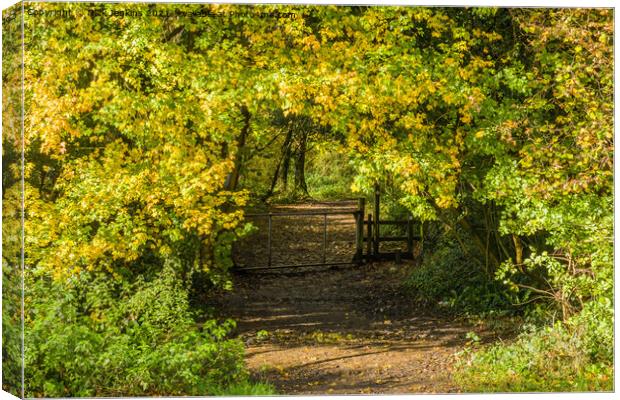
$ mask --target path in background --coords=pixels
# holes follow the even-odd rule
[[[353,214],[357,209],[359,202],[355,201],[323,202],[288,205],[275,205],[267,209],[250,211],[247,213],[295,213],[328,211],[344,213],[339,215],[300,215],[276,216],[272,217],[272,265],[282,265],[322,263],[325,217],[327,221],[326,237],[327,241],[325,262],[351,262],[355,253],[355,219]],[[233,248],[233,259],[236,265],[242,267],[268,266],[268,218],[264,216],[247,218],[256,228],[254,232],[236,242]]]

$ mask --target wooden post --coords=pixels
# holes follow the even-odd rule
[[[410,214],[407,221],[407,253],[411,254],[412,258],[413,256],[413,224],[412,217]]]
[[[427,222],[421,222],[420,225],[419,229],[420,243],[420,258],[424,258],[425,240],[425,225],[427,225]]]
[[[357,263],[361,263],[363,256],[363,232],[364,224],[365,202],[365,198],[359,198],[358,203],[358,210],[355,214],[356,222],[356,250],[355,259]]]
[[[373,228],[372,230],[373,222],[372,215],[370,212],[368,215],[367,237],[367,260],[370,260],[372,257],[372,253],[373,233]]]
[[[373,250],[373,255],[377,258],[379,255],[380,225],[379,226],[380,216],[380,191],[379,184],[375,182],[374,189],[375,190],[374,197],[374,227]]]

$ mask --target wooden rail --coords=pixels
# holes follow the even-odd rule
[[[363,241],[367,243],[366,250],[366,260],[388,259],[393,258],[397,260],[401,258],[413,258],[413,242],[416,240],[421,240],[421,237],[413,235],[413,223],[412,216],[409,216],[407,220],[382,220],[380,217],[380,188],[378,184],[375,184],[374,201],[374,215],[368,214],[368,219],[362,223],[367,226],[367,234]],[[406,242],[407,247],[405,254],[401,254],[400,251],[389,253],[384,253],[380,252],[380,242]],[[381,236],[380,226],[402,226],[406,227],[406,236]]]
[[[330,266],[353,265],[356,263],[348,261],[349,262],[341,262],[319,263],[293,264],[283,265],[268,266],[248,267],[238,268],[243,271],[248,270],[258,270],[279,269],[290,268],[307,267]]]

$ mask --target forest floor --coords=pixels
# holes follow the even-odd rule
[[[272,383],[279,394],[363,394],[448,393],[459,391],[451,379],[455,353],[464,348],[467,332],[474,330],[483,337],[488,336],[464,321],[423,309],[413,303],[402,284],[416,263],[380,262],[358,266],[293,269],[256,273],[245,272],[234,275],[234,290],[220,299],[218,307],[225,315],[238,321],[236,333],[245,344],[247,365],[255,380]],[[280,230],[278,242],[281,250],[287,246],[311,246],[311,236],[321,232],[316,223],[297,219]],[[330,234],[348,237],[345,233],[351,231],[345,222],[337,220],[338,225],[329,226]],[[244,245],[246,261],[251,262],[252,244]],[[351,240],[348,245],[342,244],[341,258],[355,244]],[[308,249],[294,253],[315,257],[317,252]],[[264,237],[253,244],[263,248]],[[330,241],[330,248],[339,247]]]

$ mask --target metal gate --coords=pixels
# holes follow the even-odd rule
[[[295,205],[288,205],[294,209],[270,212],[245,214],[246,220],[252,222],[255,228],[254,232],[237,242],[233,248],[233,260],[238,270],[258,270],[292,268],[349,265],[359,265],[374,260],[392,259],[397,261],[413,258],[413,242],[420,238],[413,235],[413,221],[411,217],[406,220],[380,220],[380,195],[378,187],[375,187],[374,210],[364,219],[366,204],[365,198],[333,203],[331,208],[314,208],[310,210],[294,210]],[[397,226],[405,229],[405,234],[398,236],[382,235],[381,228],[387,226]],[[381,249],[380,244],[387,242],[398,242],[406,244],[406,248],[387,251]]]

